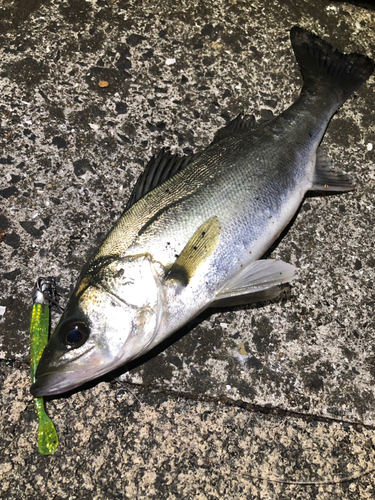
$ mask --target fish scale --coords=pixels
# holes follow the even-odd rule
[[[296,158],[288,154],[287,147],[283,156],[276,158],[272,150],[266,155],[255,129],[239,138],[224,140],[214,148],[218,151],[209,151],[188,168],[193,175],[186,180],[187,173],[183,172],[170,180],[167,184],[171,191],[190,184],[195,176],[200,180],[201,186],[177,203],[167,204],[155,215],[152,222],[138,237],[125,253],[129,255],[136,253],[149,252],[165,265],[174,260],[176,254],[184,247],[192,233],[206,220],[214,215],[219,217],[222,228],[222,241],[217,251],[217,259],[222,260],[224,250],[240,241],[245,249],[254,247],[254,241],[270,227],[275,235],[279,234],[289,220],[280,215],[286,211],[294,213],[304,194],[312,184],[312,171],[306,173],[306,165],[299,166]],[[260,246],[253,255],[252,260],[260,257],[265,249]],[[240,149],[242,154],[239,159],[233,158],[232,151]],[[216,165],[219,160],[221,165],[220,171]],[[306,177],[301,187],[301,176]],[[267,196],[263,195],[267,185]],[[210,162],[205,161],[210,154]],[[284,165],[289,165],[289,170],[285,169]],[[165,243],[175,242],[174,246]],[[275,168],[269,169],[270,163]],[[309,148],[313,152],[313,144]],[[315,165],[310,165],[311,171]],[[220,280],[226,280],[221,275]],[[254,147],[258,141],[258,148]],[[160,190],[166,188],[161,185]]]

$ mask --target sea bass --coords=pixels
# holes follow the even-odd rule
[[[41,359],[31,391],[35,397],[62,393],[100,376],[146,353],[208,307],[229,303],[238,304],[277,297],[282,285],[294,279],[297,271],[293,265],[276,260],[259,260],[292,218],[308,190],[347,191],[354,189],[353,183],[343,174],[335,171],[319,145],[331,117],[345,101],[373,72],[374,64],[369,58],[356,54],[344,55],[316,36],[298,27],[291,29],[291,43],[305,83],[298,100],[280,115],[265,123],[258,124],[250,117],[240,115],[217,133],[212,143],[202,152],[186,157],[179,157],[163,151],[151,161],[137,182],[124,213],[99,249],[82,270],[75,289]]]

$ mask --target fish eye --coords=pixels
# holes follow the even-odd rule
[[[64,327],[61,332],[60,336],[61,342],[65,345],[70,349],[74,349],[80,347],[85,343],[89,336],[89,330],[85,323],[80,321],[71,322]]]

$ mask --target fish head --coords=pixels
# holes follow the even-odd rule
[[[163,312],[162,288],[156,264],[148,253],[124,258],[104,258],[92,265],[79,281],[75,290],[39,362],[36,374],[36,380],[31,389],[32,394],[37,397],[63,393],[104,374],[139,356],[146,351],[157,333]]]

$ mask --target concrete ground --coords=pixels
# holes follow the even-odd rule
[[[56,275],[65,302],[86,259],[120,215],[136,179],[151,155],[166,146],[181,154],[201,149],[210,143],[216,130],[243,110],[262,120],[280,112],[296,99],[302,83],[289,40],[289,29],[296,24],[314,31],[340,49],[375,56],[375,11],[341,2],[285,0],[275,2],[223,0],[192,1],[78,0],[3,1],[0,7],[0,173],[0,290],[1,372],[0,497],[10,499],[319,499],[375,499],[375,363],[374,276],[375,179],[374,76],[342,107],[331,122],[323,147],[338,167],[355,179],[358,188],[349,194],[306,198],[294,223],[271,255],[297,265],[300,278],[277,299],[266,303],[209,312],[148,357],[78,392],[47,402],[48,411],[57,428],[60,444],[55,454],[45,458],[37,450],[37,421],[29,388],[29,325],[33,284],[38,276]],[[277,481],[327,481],[331,484],[286,484]],[[109,87],[99,87],[99,81],[108,81]]]

